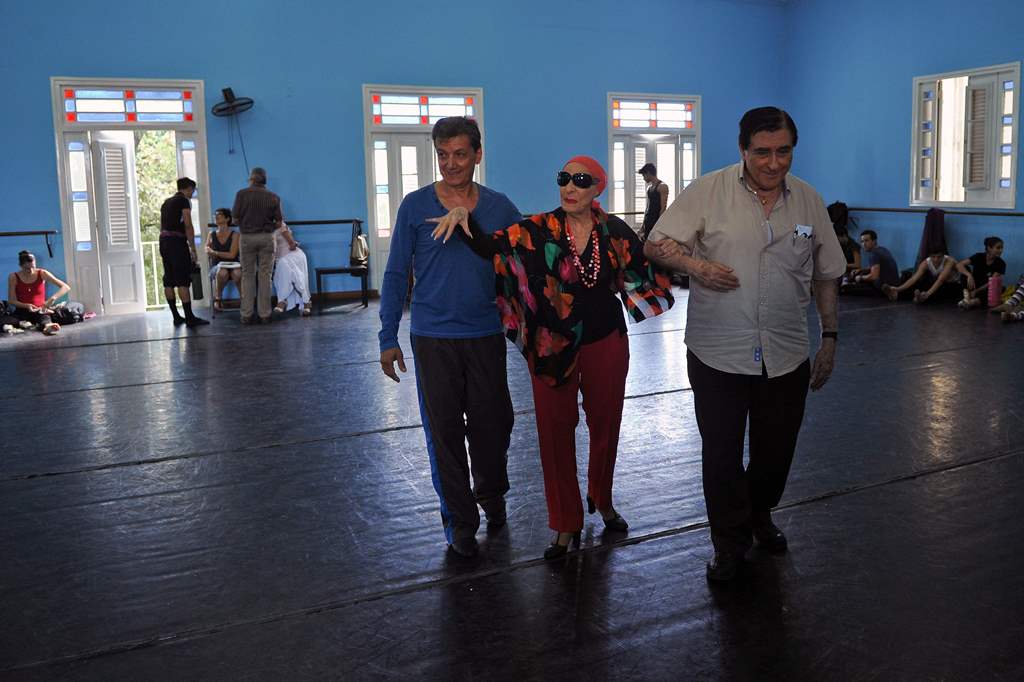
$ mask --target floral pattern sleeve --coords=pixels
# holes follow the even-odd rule
[[[563,384],[574,371],[587,319],[576,303],[576,295],[582,286],[570,252],[564,226],[564,212],[558,211],[536,215],[487,236],[471,225],[473,237],[467,240],[479,255],[492,258],[496,275],[496,299],[506,336],[515,343],[525,357],[532,374],[551,385]],[[595,211],[598,247],[603,258],[611,264],[612,276],[607,279],[608,295],[618,295],[632,318],[637,322],[661,314],[674,304],[666,274],[655,270],[643,255],[642,243],[632,230],[620,220]]]

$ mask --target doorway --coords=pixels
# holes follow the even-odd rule
[[[381,288],[396,216],[401,202],[409,193],[441,178],[431,135],[433,124],[444,116],[467,116],[476,120],[483,139],[482,90],[468,88],[455,90],[420,87],[364,85],[364,107],[367,150],[366,154],[371,287],[377,290]],[[483,162],[475,168],[474,181],[484,182]]]
[[[58,111],[58,155],[65,248],[66,277],[73,290],[72,296],[88,309],[105,314],[137,313],[163,306],[162,265],[158,249],[160,204],[176,192],[175,179],[185,176],[195,179],[200,187],[191,199],[197,247],[201,246],[210,201],[202,120],[202,83],[185,85],[163,82],[72,82],[68,79],[53,79],[55,107]],[[210,300],[206,261],[199,259],[206,302]]]

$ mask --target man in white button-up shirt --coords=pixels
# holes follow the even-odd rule
[[[709,580],[733,580],[744,556],[755,540],[768,551],[781,552],[787,548],[786,536],[772,523],[770,512],[783,493],[803,416],[807,390],[822,388],[832,372],[837,334],[836,281],[846,270],[846,261],[821,197],[809,184],[789,174],[798,135],[792,117],[774,106],[749,110],[740,121],[739,145],[742,162],[696,179],[660,217],[645,247],[645,255],[667,267],[690,274],[690,287],[685,341],[688,348],[688,370],[702,442],[704,490],[715,553],[706,570]],[[822,343],[811,368],[806,314],[812,288],[821,323]],[[750,462],[743,468],[744,435],[749,421]]]

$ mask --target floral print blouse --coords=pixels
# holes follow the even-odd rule
[[[565,383],[575,370],[579,348],[585,342],[598,339],[587,333],[588,325],[608,326],[609,321],[593,311],[607,308],[599,303],[595,306],[594,297],[608,297],[618,309],[619,322],[606,331],[622,326],[616,295],[637,322],[666,312],[674,303],[667,274],[655,268],[643,255],[643,245],[635,233],[620,219],[595,208],[594,215],[601,260],[601,274],[593,290],[583,287],[574,261],[565,226],[565,212],[559,208],[551,212],[536,215],[489,235],[481,231],[470,217],[471,239],[457,231],[478,255],[493,259],[496,275],[496,299],[506,336],[515,343],[525,357],[532,374],[553,387]],[[579,256],[582,263],[590,263],[589,247]]]

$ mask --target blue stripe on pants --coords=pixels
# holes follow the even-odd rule
[[[427,452],[431,470],[431,478],[433,486],[439,498],[441,515],[446,539],[450,545],[454,540],[453,529],[451,523],[451,516],[444,496],[437,464],[434,445],[429,420],[425,409],[423,392],[420,386],[420,378],[417,363],[416,368],[417,394],[423,429],[426,437]]]

